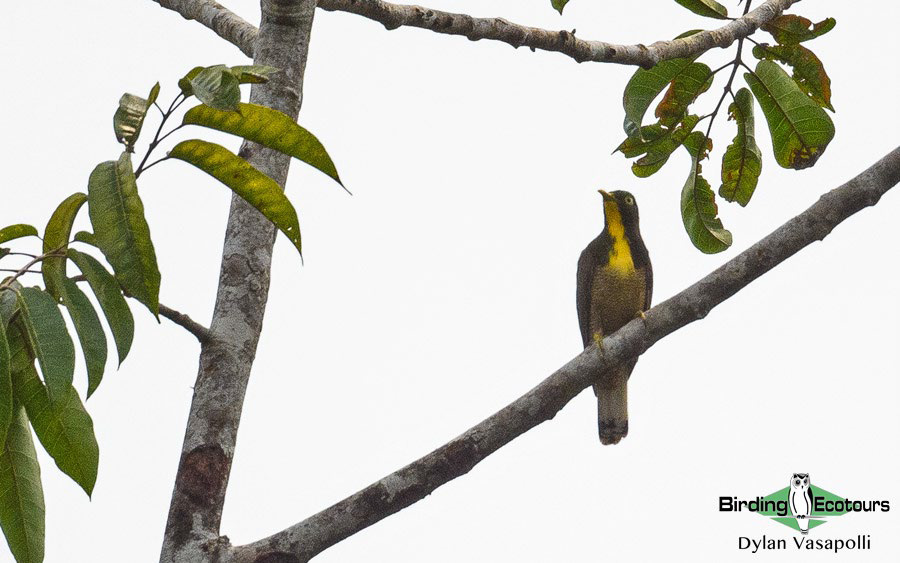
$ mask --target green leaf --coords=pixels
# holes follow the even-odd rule
[[[732,243],[732,235],[723,225],[718,216],[718,210],[715,200],[715,196],[709,184],[701,175],[702,169],[700,162],[705,157],[708,146],[702,146],[706,135],[698,131],[691,134],[684,144],[692,158],[691,171],[683,187],[681,197],[681,207],[683,223],[691,241],[702,252],[710,254],[725,251]]]
[[[39,378],[33,366],[27,366],[13,374],[16,397],[24,406],[38,439],[63,473],[69,476],[90,496],[96,481],[99,456],[99,451],[94,432],[92,420],[84,408],[74,388],[70,384],[59,398],[51,399],[47,389]]]
[[[16,239],[29,236],[37,236],[38,232],[36,228],[27,224],[14,224],[0,229],[0,244]]]
[[[231,111],[239,111],[240,94],[239,81],[225,65],[207,67],[198,72],[190,81],[192,92],[202,103],[217,109]]]
[[[816,38],[828,32],[835,27],[836,22],[835,18],[828,18],[814,25],[808,18],[790,14],[780,16],[761,26],[761,29],[770,33],[779,44],[786,45],[796,44]]]
[[[7,327],[18,311],[18,300],[16,292],[22,288],[18,281],[13,281],[9,289],[0,290],[0,322],[3,322]]]
[[[638,69],[633,75],[626,86],[623,97],[623,104],[626,115],[623,127],[627,136],[632,137],[640,134],[640,129],[644,115],[652,102],[670,82],[688,69],[693,63],[693,59],[670,59],[661,62],[650,69]]]
[[[89,214],[98,246],[112,267],[117,279],[125,292],[145,305],[158,319],[160,275],[148,225],[144,216],[144,208],[138,193],[129,153],[124,152],[117,162],[109,161],[99,164],[91,173],[88,192],[89,202]]]
[[[7,335],[5,319],[0,319],[0,444],[5,443],[7,432],[14,414],[12,389],[11,370],[11,358]]]
[[[659,123],[654,124],[641,127],[639,134],[627,138],[612,152],[622,152],[626,158],[632,158],[644,154],[657,142],[664,136],[670,133],[670,129],[665,127]]]
[[[52,397],[59,398],[72,383],[74,370],[75,353],[73,344],[58,306],[53,297],[37,288],[24,287],[17,292],[20,315],[28,336],[29,343],[40,365],[43,376]]]
[[[670,126],[680,121],[685,116],[688,106],[702,93],[709,89],[713,80],[711,69],[703,63],[692,63],[673,79],[665,95],[655,110],[655,114],[663,125]]]
[[[117,351],[120,366],[126,357],[132,344],[134,331],[134,323],[132,314],[116,280],[99,261],[89,255],[70,248],[67,253],[68,257],[75,263],[87,280],[95,295],[110,328]]]
[[[679,4],[688,9],[696,14],[706,17],[718,19],[728,19],[727,9],[725,7],[714,0],[674,0]]]
[[[552,7],[558,11],[561,16],[565,6],[569,0],[551,0]]]
[[[806,93],[818,106],[834,111],[831,101],[831,82],[820,59],[813,52],[801,45],[779,45],[771,46],[763,44],[754,47],[752,53],[756,58],[780,61],[791,66],[793,70],[793,78],[802,91]]]
[[[73,223],[78,212],[87,199],[85,194],[77,192],[61,202],[52,215],[46,226],[43,243],[43,250],[45,254],[57,250],[65,251],[69,241]],[[46,258],[42,263],[42,274],[46,289],[58,302],[61,298],[62,289],[61,285],[65,275],[66,260],[65,256]]]
[[[238,65],[230,68],[231,73],[235,76],[240,84],[248,84],[265,83],[269,81],[269,77],[273,74],[280,72],[280,69],[274,67],[263,65]]]
[[[158,81],[152,88],[148,100],[128,93],[120,97],[119,106],[114,115],[114,130],[118,141],[126,146],[126,151],[133,152],[134,146],[138,139],[147,112],[156,100],[160,89]]]
[[[88,382],[87,399],[95,391],[102,379],[107,356],[107,347],[105,334],[96,311],[88,298],[77,286],[75,282],[68,278],[64,278],[63,285],[63,301],[68,311],[79,338],[85,360]]]
[[[753,110],[753,100],[750,91],[742,87],[735,96],[735,100],[729,107],[730,118],[735,120],[737,127],[737,134],[724,153],[722,163],[722,184],[719,189],[719,195],[728,201],[737,202],[742,206],[746,206],[755,190],[761,172],[762,162],[762,154],[755,140],[755,130]]]
[[[192,69],[182,78],[178,81],[178,85],[185,98],[189,97],[193,95],[193,88],[191,81],[202,71],[207,67],[197,66]]]
[[[97,242],[95,237],[92,233],[85,231],[79,231],[74,235],[73,240],[87,244],[92,246],[97,247]]]
[[[203,96],[216,96],[210,91],[222,87],[222,77],[217,73],[224,72],[230,73],[236,79],[239,84],[267,83],[271,75],[281,71],[277,68],[264,65],[239,65],[230,68],[224,65],[215,65],[210,67],[196,66],[177,82],[184,96],[188,97],[195,94],[195,88],[194,81],[202,72],[207,71],[211,75],[200,78],[200,88]],[[234,96],[234,91],[229,91],[228,95]],[[198,96],[204,103],[208,103],[205,99]],[[228,83],[227,88],[233,87]],[[239,90],[237,96],[239,101]]]
[[[257,209],[291,240],[297,250],[301,251],[300,229],[295,209],[276,182],[255,168],[246,161],[219,145],[199,140],[189,140],[178,143],[168,155],[193,165],[216,178]]]
[[[183,119],[183,124],[195,124],[236,135],[289,155],[302,161],[325,173],[340,184],[341,182],[334,164],[321,142],[311,133],[281,112],[260,105],[240,103],[240,112],[221,111],[204,105],[197,106],[187,111]]]
[[[0,455],[0,523],[11,551],[18,563],[42,563],[44,555],[45,515],[44,501],[40,475],[40,469],[23,407],[18,407],[10,427]]]
[[[696,126],[699,121],[699,116],[689,115],[676,127],[671,128],[661,137],[648,145],[646,155],[634,162],[632,166],[632,171],[636,177],[648,177],[658,171],[667,161],[671,155],[684,141]]]
[[[768,123],[776,159],[779,165],[785,168],[802,169],[814,165],[834,136],[834,126],[828,114],[808,97],[790,77],[774,62],[763,60],[758,63],[755,73],[745,73],[745,79],[759,103]]]

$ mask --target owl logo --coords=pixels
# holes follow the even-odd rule
[[[789,496],[789,502],[792,515],[796,518],[800,532],[804,535],[808,534],[809,528],[809,517],[812,511],[812,498],[811,494],[809,474],[805,473],[794,473],[791,478]]]

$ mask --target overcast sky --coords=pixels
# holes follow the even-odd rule
[[[375,22],[344,13],[316,12],[300,121],[326,144],[352,197],[320,173],[294,162],[287,190],[301,217],[305,266],[282,234],[276,244],[271,297],[245,407],[222,527],[233,543],[246,543],[293,524],[435,448],[515,399],[582,350],[575,309],[575,266],[580,251],[603,227],[600,189],[630,189],[640,203],[642,231],[654,265],[656,303],[680,291],[879,159],[898,143],[897,5],[885,1],[876,15],[844,1],[800,2],[792,11],[816,20],[837,17],[835,30],[810,44],[831,76],[837,135],[813,170],[782,171],[773,160],[764,119],[757,111],[757,137],[764,152],[763,177],[748,208],[719,204],[735,246],[711,257],[694,250],[683,230],[677,201],[690,163],[682,150],[651,179],[635,179],[625,158],[609,153],[623,139],[621,92],[634,68],[572,61],[564,56],[409,29],[388,31]],[[872,549],[829,560],[885,561],[898,559],[900,445],[897,260],[899,195],[894,189],[878,206],[865,210],[695,323],[657,343],[638,362],[629,386],[630,435],[616,447],[601,447],[597,438],[595,397],[587,389],[550,422],[527,433],[433,495],[321,554],[321,563],[369,562],[560,561],[738,560],[738,536],[791,538],[792,530],[751,513],[719,514],[718,496],[752,498],[784,488],[793,472],[809,472],[813,484],[849,498],[892,500],[892,512],[844,515],[811,533],[819,539],[871,534]],[[0,50],[8,64],[0,97],[4,113],[0,157],[4,173],[0,224],[27,222],[43,226],[59,200],[85,188],[92,166],[119,154],[110,121],[123,91],[144,96],[158,79],[166,103],[176,94],[176,80],[194,65],[247,64],[245,56],[210,31],[146,0],[6,3],[0,18]],[[188,333],[135,304],[136,340],[130,356],[117,373],[112,359],[104,383],[88,402],[101,450],[99,477],[92,501],[41,452],[42,477],[47,501],[47,562],[157,561],[197,365],[198,344]],[[183,163],[168,162],[141,176],[140,187],[162,273],[161,301],[207,324],[211,315],[229,192]],[[634,4],[572,0],[562,18],[544,1],[429,0],[432,7],[490,16],[619,43],[648,43],[721,22],[697,17],[670,0]],[[720,115],[706,176],[717,189],[717,167],[735,129]],[[258,4],[224,1],[248,21],[258,22]],[[715,50],[701,59],[714,68],[727,61],[733,51]],[[768,561],[799,561],[794,550],[758,555]],[[725,78],[722,74],[699,108],[711,110]],[[198,130],[189,133],[238,147],[239,141]],[[81,366],[75,380],[82,394],[87,385]]]

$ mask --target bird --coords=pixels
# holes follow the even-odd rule
[[[601,189],[605,221],[604,229],[581,253],[577,267],[576,302],[578,317],[584,348],[594,343],[602,347],[602,338],[610,335],[650,308],[653,284],[653,274],[648,252],[640,233],[638,207],[634,196],[626,191],[607,192]],[[598,425],[600,442],[605,445],[616,444],[628,434],[627,381],[638,359],[634,358],[600,375],[594,385],[594,391],[598,401]]]
[[[812,511],[812,503],[809,474],[803,473],[796,473],[792,475],[789,496],[791,512],[797,521],[798,528],[803,535],[807,535],[809,528],[809,517]]]

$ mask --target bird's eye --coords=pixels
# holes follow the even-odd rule
[[[795,483],[796,486],[799,486],[800,485],[800,481],[798,480],[796,480]]]
[[[624,202],[629,205],[633,205],[635,203],[634,198],[630,196],[626,196]]]

